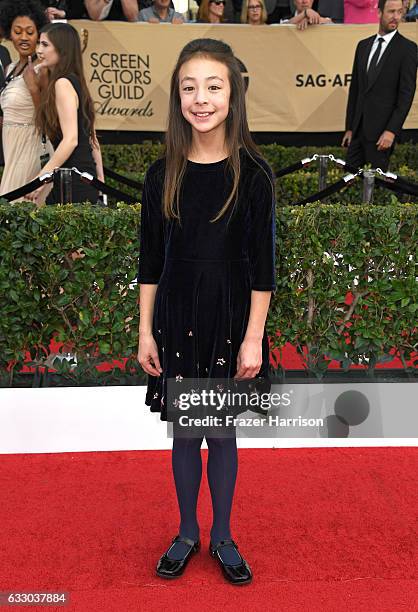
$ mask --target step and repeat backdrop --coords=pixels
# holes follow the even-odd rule
[[[355,49],[358,41],[376,33],[376,25],[339,25],[315,26],[301,33],[293,26],[262,26],[187,24],[182,25],[109,22],[95,22],[83,20],[71,22],[81,35],[85,69],[97,112],[97,128],[101,130],[165,131],[170,77],[179,53],[183,46],[193,38],[208,37],[220,39],[230,44],[240,62],[247,87],[248,112],[251,130],[261,132],[334,132],[343,130],[348,92]],[[403,128],[418,129],[418,94]],[[402,24],[401,33],[414,41],[418,41],[418,23]]]
[[[99,130],[165,131],[170,77],[179,53],[183,46],[193,38],[208,37],[220,39],[231,45],[242,66],[242,71],[248,87],[247,92],[250,127],[252,131],[267,132],[330,132],[343,130],[348,92],[355,49],[358,41],[375,33],[376,25],[355,26],[345,25],[318,26],[299,33],[294,26],[254,26],[190,24],[180,25],[160,24],[97,23],[89,21],[72,22],[80,33],[84,51],[83,55],[90,88],[95,102]],[[404,127],[411,129],[418,128],[418,95]],[[409,38],[418,41],[418,23],[402,25],[401,33]]]

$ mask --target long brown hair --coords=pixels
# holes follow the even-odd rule
[[[50,73],[48,86],[42,94],[41,103],[36,111],[36,126],[40,132],[47,135],[52,141],[62,137],[58,114],[56,106],[55,84],[58,79],[73,74],[79,79],[81,94],[79,104],[86,128],[93,143],[96,139],[94,125],[95,115],[93,101],[89,92],[83,70],[81,46],[79,35],[72,25],[64,23],[48,23],[40,32],[47,34],[49,39],[59,56],[59,62],[53,68]]]
[[[200,21],[209,23],[210,22],[209,11],[209,6],[210,0],[202,0],[198,11],[197,18]],[[224,20],[223,14],[220,18],[220,19],[221,24]],[[225,9],[225,4],[224,7]]]
[[[192,146],[192,129],[190,124],[184,117],[182,113],[179,89],[179,72],[183,64],[195,57],[209,58],[220,62],[228,68],[230,85],[229,111],[225,123],[225,142],[229,155],[227,163],[232,172],[233,182],[232,189],[223,207],[212,221],[216,221],[224,215],[231,204],[236,201],[238,194],[238,186],[240,178],[240,150],[241,146],[252,158],[260,155],[257,148],[251,137],[247,121],[244,83],[237,60],[233,54],[231,47],[222,41],[211,39],[195,39],[187,44],[181,52],[171,79],[168,124],[166,136],[165,159],[166,159],[163,198],[164,215],[168,218],[175,218],[180,219],[179,208],[180,191],[186,168],[188,156]]]

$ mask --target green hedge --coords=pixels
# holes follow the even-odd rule
[[[159,157],[163,150],[163,145],[150,142],[145,142],[139,145],[103,145],[103,157],[104,165],[122,174],[141,182],[149,165]],[[282,206],[291,205],[314,193],[318,192],[318,172],[316,163],[312,162],[309,166],[302,170],[279,179],[276,184],[277,202]],[[320,148],[316,147],[286,147],[273,144],[260,146],[260,150],[275,172],[307,157],[311,157],[314,153],[323,154],[331,153],[336,157],[344,158],[347,151],[337,147]],[[407,177],[413,182],[418,183],[418,147],[413,144],[404,144],[397,147],[391,159],[391,169],[401,175]],[[361,201],[362,187],[362,182],[358,180],[353,184],[327,200],[331,202],[345,202],[354,204]],[[396,196],[390,191],[385,189],[377,189],[374,200],[380,204],[386,204],[396,200]],[[334,164],[329,164],[328,184],[337,181],[345,172]],[[119,185],[122,190],[139,199],[139,193],[128,187]],[[114,181],[108,181],[111,185],[118,186]]]
[[[130,173],[140,175],[145,173],[149,165],[159,157],[163,150],[163,144],[146,141],[141,144],[135,145],[102,145],[103,160],[105,165],[122,173]],[[287,147],[276,144],[260,145],[260,150],[275,171],[288,166],[304,158],[311,156],[315,153],[322,154],[332,154],[336,157],[345,158],[347,150],[340,147]],[[408,143],[397,146],[391,158],[391,168],[395,171],[403,166],[418,169],[418,148],[416,144]]]
[[[382,206],[312,204],[303,208],[277,207],[277,291],[273,297],[267,325],[276,348],[290,341],[301,351],[307,346],[306,366],[317,374],[326,369],[329,358],[340,359],[345,367],[367,358],[372,366],[388,357],[390,349],[395,347],[404,361],[410,360],[418,347],[417,314],[418,305],[417,264],[417,204],[394,204]],[[24,363],[25,350],[29,350],[34,364],[48,364],[48,346],[52,335],[57,331],[58,339],[70,345],[78,360],[77,373],[93,378],[98,363],[128,356],[128,371],[139,373],[136,360],[138,317],[136,274],[137,270],[139,206],[120,205],[114,210],[81,205],[36,208],[30,202],[16,205],[0,204],[0,294],[0,370],[4,373],[10,360],[16,373]],[[354,307],[345,302],[349,290],[355,295]],[[58,370],[67,375],[70,365],[64,361]]]
[[[417,281],[418,265],[418,204],[380,206],[311,204],[305,207],[278,209],[277,272],[278,290],[274,298],[268,322],[268,330],[272,335],[278,328],[281,332],[279,344],[289,342],[297,346],[300,353],[307,346],[306,366],[314,372],[327,370],[329,358],[340,360],[345,368],[367,360],[372,370],[376,363],[390,359],[389,350],[395,346],[404,365],[418,350],[418,285]],[[349,291],[354,299],[350,305],[346,297]]]
[[[103,161],[105,166],[121,174],[142,183],[147,169],[163,152],[163,144],[146,141],[141,144],[135,145],[102,145]],[[318,175],[317,166],[314,162],[305,169],[279,179],[276,184],[277,200],[280,206],[291,205],[318,191]],[[336,157],[345,158],[346,151],[338,147],[286,147],[275,144],[260,146],[260,150],[275,171],[279,170],[316,153],[320,154],[331,153]],[[397,146],[391,160],[391,169],[401,175],[406,177],[413,182],[418,183],[418,147],[413,144],[403,144]],[[331,203],[345,202],[355,204],[361,201],[362,183],[359,179],[353,184],[349,186],[340,193],[330,197],[327,201]],[[397,201],[396,197],[391,191],[384,189],[377,189],[375,195],[375,203],[384,204]],[[109,184],[120,189],[140,201],[141,190],[127,187],[107,178]],[[345,172],[331,163],[329,167],[328,183],[336,182]],[[407,199],[415,201],[410,195]],[[116,203],[111,197],[110,202]]]
[[[79,363],[78,371],[91,377],[95,374],[95,366],[112,356],[132,356],[128,366],[138,370],[133,353],[137,340],[137,288],[132,284],[136,279],[138,239],[137,232],[139,208],[124,205],[117,209],[105,209],[85,204],[79,205],[35,208],[31,203],[0,205],[0,292],[3,297],[0,304],[0,368],[4,369],[9,361],[14,360],[17,371],[23,364],[24,350],[29,350],[34,364],[41,365],[47,359],[49,342],[54,333],[58,332],[57,340],[63,341],[75,349]],[[63,362],[61,370],[69,369],[68,363]]]

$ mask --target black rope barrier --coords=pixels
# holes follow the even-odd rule
[[[305,158],[289,166],[279,170],[275,174],[275,178],[277,179],[297,171],[303,168],[308,165],[313,161],[316,161],[320,156],[319,154],[315,154],[309,158]]]
[[[418,185],[409,181],[403,177],[401,177],[391,172],[383,172],[379,167],[376,171],[379,175],[384,176],[387,180],[383,180],[377,177],[376,177],[375,181],[379,187],[384,187],[393,191],[409,195],[418,196]]]
[[[41,176],[31,181],[25,185],[12,191],[0,196],[0,198],[3,198],[9,201],[9,202],[20,198],[30,193],[41,186],[48,183],[52,182],[54,174],[54,171]]]
[[[412,184],[401,179],[399,176],[395,182],[391,182],[387,180],[383,180],[376,177],[375,180],[377,187],[381,188],[385,188],[392,191],[397,193],[418,196],[418,186]]]
[[[276,179],[280,178],[289,174],[291,174],[303,168],[302,162],[298,162],[280,170],[275,173],[275,177]]]
[[[87,172],[81,172],[76,168],[72,168],[73,173],[79,176],[81,180],[91,185],[103,193],[110,195],[114,197],[119,198],[126,203],[133,204],[137,203],[137,199],[117,189],[106,184]]]
[[[345,188],[357,177],[363,174],[364,179],[364,169],[351,166],[345,161],[330,154],[326,157],[331,161],[351,172],[338,181],[292,205],[299,206],[325,198]],[[395,192],[418,196],[418,185],[390,172],[384,172],[378,167],[375,172],[387,180],[375,176],[376,186],[388,189]],[[81,172],[76,168],[72,168],[72,173],[79,176],[81,180],[91,185],[101,192],[130,204],[135,204],[139,200],[116,188],[106,184],[89,173]],[[0,197],[10,201],[16,200],[30,193],[39,187],[52,181],[55,174],[61,169],[57,169],[52,172],[44,174],[25,185]],[[275,178],[277,179],[300,170],[307,165],[322,156],[316,154],[309,158],[305,158],[300,161],[280,170],[275,173]],[[106,168],[104,168],[106,176],[135,189],[142,190],[143,184]]]
[[[392,172],[385,172],[378,168],[376,170],[376,174],[383,176],[389,180],[383,180],[377,176],[375,176],[376,185],[400,193],[404,193],[410,195],[418,196],[418,185]],[[334,161],[341,163],[343,163],[346,169],[353,173],[358,172],[359,169],[348,164],[343,160],[336,160],[331,154],[330,158]]]
[[[404,193],[411,195],[418,196],[418,185],[409,181],[408,181],[403,177],[398,176],[397,183],[398,183],[400,188],[403,192]]]
[[[342,159],[336,158],[331,154],[323,156],[327,158],[331,161],[343,167],[351,173],[338,181],[328,186],[324,189],[303,199],[291,205],[299,206],[319,200],[338,192],[343,189],[351,183],[353,179],[360,176],[364,179],[364,168],[355,168]],[[418,196],[418,185],[409,181],[403,177],[401,177],[391,172],[383,172],[379,167],[374,171],[388,180],[384,180],[375,175],[375,183],[377,187],[385,188],[392,191],[409,195]],[[288,175],[301,169],[306,165],[322,156],[316,154],[311,158],[307,158],[280,170],[275,173],[276,179]]]
[[[292,204],[292,206],[301,206],[322,199],[340,191],[346,187],[356,178],[360,175],[360,171],[355,174],[348,174],[338,181],[328,186],[324,189],[318,192],[307,197],[302,200]]]
[[[141,190],[143,189],[143,183],[134,180],[124,176],[108,168],[104,167],[104,172],[105,176],[123,184],[130,187]]]
[[[80,177],[81,180],[91,185],[101,192],[119,199],[121,201],[131,204],[137,203],[137,199],[111,186],[106,184],[87,172],[81,172],[76,168],[72,168],[72,173]],[[55,173],[59,173],[60,169],[55,169],[54,171],[42,175],[19,188],[5,194],[0,197],[5,199],[9,202],[20,198],[30,193],[39,187],[53,181]]]

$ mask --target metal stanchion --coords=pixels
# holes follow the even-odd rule
[[[60,198],[61,204],[72,204],[72,169],[68,168],[59,168],[60,188]]]
[[[327,178],[328,166],[329,156],[327,155],[318,155],[319,165],[319,191],[321,191],[326,188],[327,184]]]
[[[372,203],[373,199],[373,195],[375,183],[375,170],[363,170],[363,203]]]

